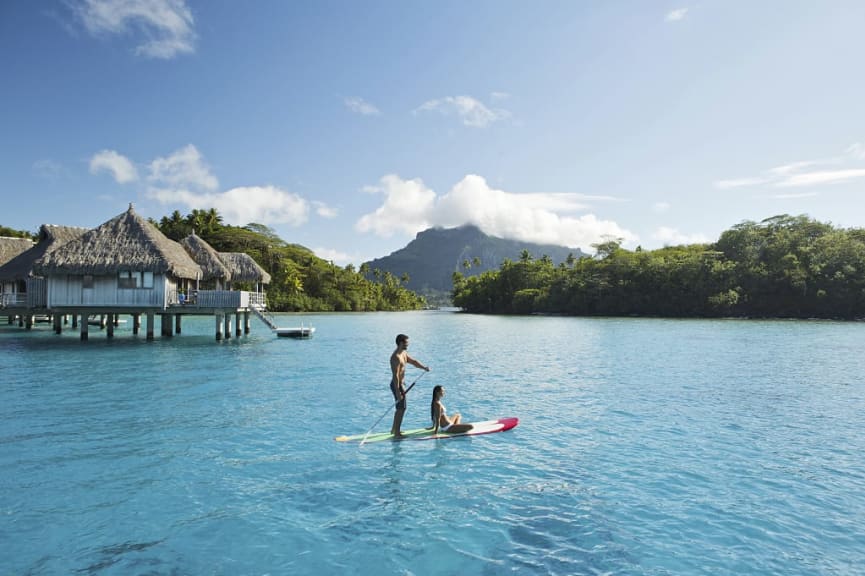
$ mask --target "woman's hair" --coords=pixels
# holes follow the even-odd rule
[[[441,385],[436,385],[433,390],[432,398],[430,408],[430,414],[435,427],[436,421],[436,406],[438,400],[441,396],[443,388]]]

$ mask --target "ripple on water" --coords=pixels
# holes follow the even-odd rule
[[[84,346],[73,335],[19,334],[0,327],[0,346],[6,378],[0,390],[0,558],[10,574],[455,574],[851,574],[865,564],[865,469],[860,415],[865,412],[865,341],[860,324],[669,321],[632,319],[499,318],[431,313],[315,316],[316,339],[289,343],[262,334],[228,343],[213,343],[211,322],[185,324],[182,337],[148,344],[122,333],[111,343],[96,337]],[[471,419],[518,415],[521,424],[509,433],[444,441],[345,446],[331,440],[336,434],[363,432],[384,412],[380,430],[389,426],[388,356],[397,331],[412,335],[412,354],[434,367],[410,396],[407,426],[426,425],[431,388],[438,383],[448,387],[448,407]]]

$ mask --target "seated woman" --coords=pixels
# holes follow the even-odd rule
[[[472,425],[460,423],[461,416],[457,412],[451,419],[447,416],[445,408],[441,401],[446,390],[440,385],[434,387],[431,405],[431,416],[433,424],[434,435],[440,432],[455,433],[460,433],[468,431],[472,429]]]

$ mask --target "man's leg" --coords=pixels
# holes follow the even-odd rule
[[[395,410],[392,428],[391,433],[396,436],[401,435],[401,425],[405,411],[405,409],[399,409],[399,408]]]

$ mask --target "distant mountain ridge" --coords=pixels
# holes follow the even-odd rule
[[[457,270],[467,276],[476,275],[488,270],[499,268],[505,259],[518,260],[525,249],[536,259],[546,255],[557,265],[566,261],[569,255],[578,258],[589,255],[580,250],[561,246],[532,243],[489,236],[473,225],[465,225],[454,228],[433,228],[420,232],[409,244],[387,256],[367,262],[370,269],[390,273],[399,278],[406,274],[409,278],[406,288],[429,297],[451,292],[452,286],[452,276]],[[468,260],[472,267],[466,269],[462,264]]]

